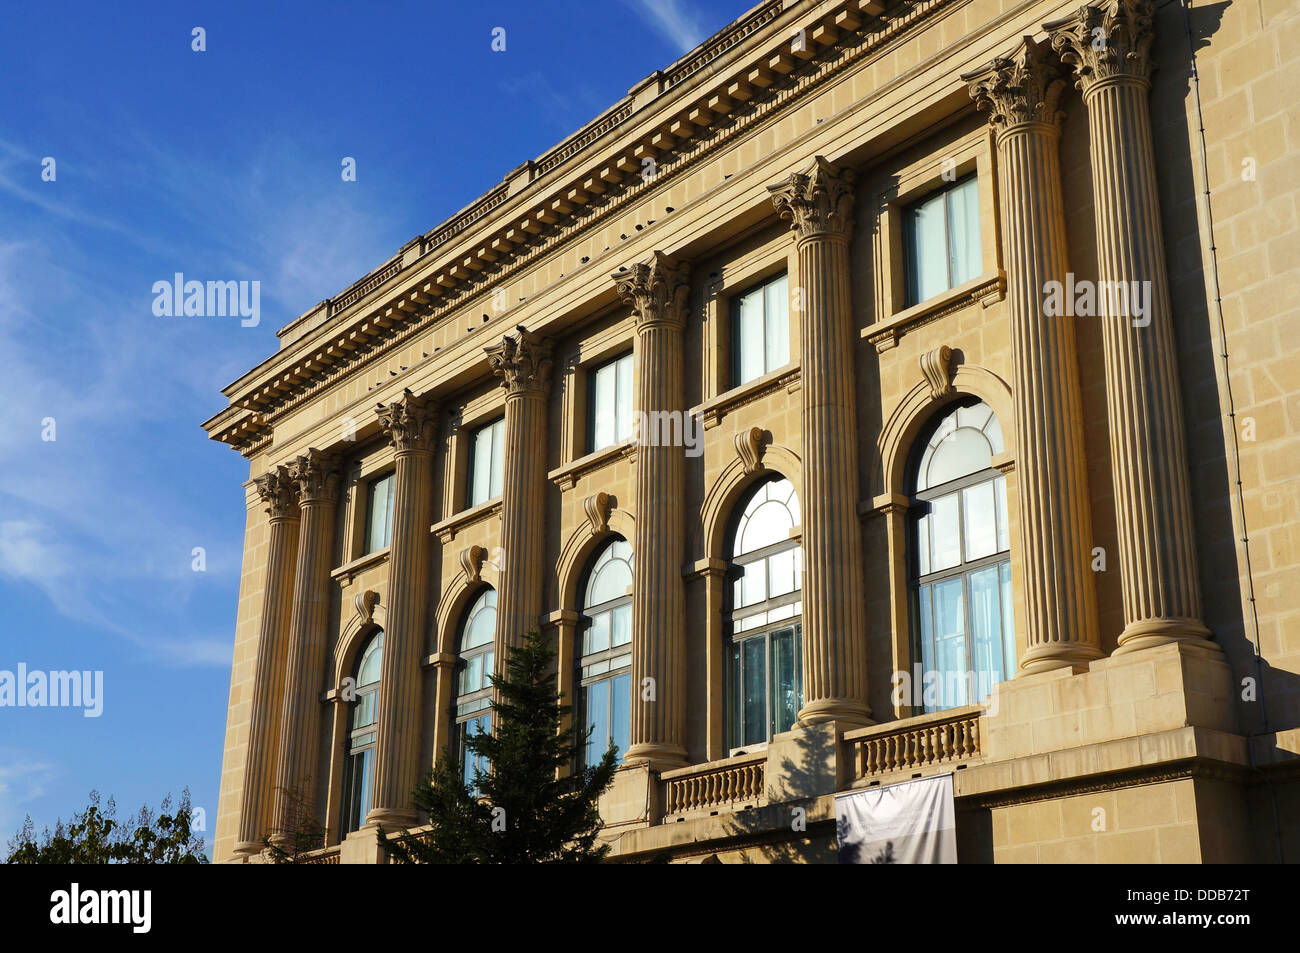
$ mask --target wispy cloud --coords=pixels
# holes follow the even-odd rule
[[[701,23],[699,15],[680,0],[624,0],[647,24],[682,54],[700,44],[711,32]]]
[[[24,812],[24,807],[42,796],[56,773],[54,765],[32,757],[29,753],[13,748],[0,748],[0,847],[7,842],[9,837],[16,833]]]

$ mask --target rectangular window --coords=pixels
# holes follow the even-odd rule
[[[972,175],[907,207],[904,212],[907,306],[917,304],[978,276],[982,269],[982,260],[978,200],[977,178]]]
[[[469,488],[468,506],[475,506],[497,497],[502,493],[504,418],[479,428],[473,432],[470,463],[467,484]]]
[[[733,298],[731,302],[731,349],[733,357],[732,386],[739,386],[782,367],[789,362],[788,278],[783,273]]]
[[[633,418],[632,412],[633,398],[632,384],[633,356],[629,353],[590,371],[589,380],[588,452],[593,452],[618,443],[632,436]]]
[[[364,547],[364,554],[375,552],[389,546],[391,542],[392,516],[395,484],[395,475],[391,473],[371,482],[367,491],[367,517]]]

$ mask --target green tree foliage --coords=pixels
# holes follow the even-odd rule
[[[561,728],[572,709],[559,701],[554,670],[555,652],[544,636],[530,631],[523,645],[509,652],[504,677],[493,676],[492,733],[471,736],[465,741],[469,755],[487,759],[487,771],[475,771],[474,790],[464,782],[458,758],[452,749],[445,751],[437,766],[414,792],[416,805],[428,816],[431,830],[414,837],[407,834],[389,841],[381,828],[378,839],[393,861],[404,863],[590,863],[604,860],[609,845],[597,843],[602,824],[598,811],[598,799],[614,778],[617,754],[613,743],[595,767],[583,767],[589,730],[575,725]]]
[[[53,831],[46,827],[38,840],[30,815],[25,819],[22,829],[8,844],[7,862],[11,864],[170,864],[207,863],[203,839],[193,836],[190,794],[186,787],[174,813],[170,813],[170,795],[163,799],[157,816],[146,806],[125,822],[118,822],[113,797],[103,807],[98,792],[90,792],[88,806],[66,823],[58,821]]]

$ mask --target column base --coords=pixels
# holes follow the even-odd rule
[[[1113,654],[1122,655],[1173,643],[1181,643],[1212,656],[1222,656],[1222,649],[1212,638],[1212,634],[1206,626],[1197,620],[1182,618],[1158,618],[1141,620],[1128,624],[1118,638],[1118,646]]]
[[[831,722],[839,722],[845,729],[868,726],[874,724],[869,706],[858,700],[842,698],[823,698],[806,704],[798,713],[797,726],[804,727]]]
[[[687,754],[684,748],[678,745],[659,743],[637,743],[631,745],[624,759],[624,765],[643,764],[647,765],[653,770],[663,771],[686,766],[688,762]]]
[[[1062,642],[1035,646],[1030,648],[1022,658],[1018,666],[1017,677],[1031,675],[1064,668],[1084,669],[1092,662],[1104,657],[1104,654],[1098,646],[1077,642]]]
[[[397,830],[409,828],[416,826],[418,820],[416,812],[412,809],[386,808],[374,808],[366,815],[364,826],[371,827],[382,826],[386,832],[391,833]]]
[[[236,860],[242,862],[253,862],[266,848],[262,842],[245,841],[237,843],[233,851],[233,855]]]

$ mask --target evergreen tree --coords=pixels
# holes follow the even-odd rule
[[[509,652],[504,677],[493,676],[492,733],[471,735],[465,741],[467,756],[486,759],[487,771],[474,771],[474,791],[465,781],[453,747],[444,752],[436,767],[414,793],[416,805],[429,816],[430,832],[388,840],[381,828],[378,839],[393,861],[408,863],[586,863],[602,861],[610,849],[596,840],[603,825],[598,812],[598,799],[614,778],[617,754],[613,743],[596,766],[587,768],[583,757],[590,731],[575,725],[560,728],[573,709],[559,701],[554,670],[555,653],[544,636],[533,630],[521,646]]]

